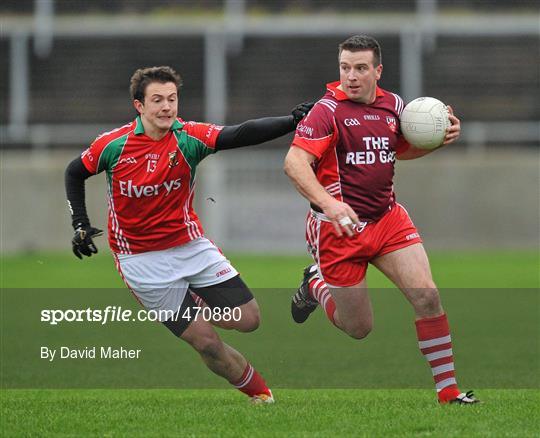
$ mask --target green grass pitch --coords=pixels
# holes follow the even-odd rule
[[[353,341],[330,326],[319,310],[302,327],[292,323],[288,314],[289,300],[309,259],[301,257],[230,256],[232,261],[256,295],[261,307],[262,323],[258,331],[248,334],[221,332],[226,341],[244,353],[267,380],[276,395],[276,405],[250,406],[242,395],[205,369],[196,354],[155,323],[100,326],[73,323],[51,327],[39,321],[39,308],[102,308],[109,304],[138,308],[116,273],[110,256],[106,251],[82,262],[67,254],[31,254],[1,258],[1,436],[317,436],[538,436],[540,429],[540,334],[539,261],[537,252],[510,251],[430,254],[434,277],[440,289],[453,332],[457,376],[463,389],[473,388],[483,403],[475,406],[440,406],[436,403],[430,372],[416,347],[412,312],[402,296],[372,267],[367,274],[375,313],[375,329],[366,340]],[[69,345],[93,344],[124,345],[141,348],[144,353],[140,361],[67,361],[51,364],[37,358],[40,345]]]

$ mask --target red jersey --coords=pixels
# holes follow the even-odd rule
[[[335,198],[350,205],[362,221],[377,221],[395,202],[393,187],[394,166],[396,153],[406,150],[409,146],[400,133],[399,118],[404,105],[402,99],[397,95],[377,87],[375,101],[371,104],[364,104],[349,100],[345,93],[337,88],[341,82],[327,83],[327,91],[297,127],[292,145],[303,149],[317,157],[313,167],[319,183]]]
[[[192,205],[195,183],[196,166],[204,157],[215,152],[215,143],[222,126],[176,120],[165,137],[157,141],[145,135],[142,120],[138,117],[133,122],[112,131],[100,135],[82,155],[82,162],[88,170],[95,174],[105,171],[107,180],[109,218],[108,225],[109,245],[114,252],[124,254],[161,250],[180,245],[203,235],[203,229]]]

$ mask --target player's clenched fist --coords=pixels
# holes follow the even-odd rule
[[[89,257],[93,254],[96,254],[98,251],[92,239],[93,237],[97,237],[103,235],[103,230],[98,229],[93,227],[89,225],[77,224],[74,236],[72,240],[72,248],[74,255],[80,259],[83,259],[82,254]]]

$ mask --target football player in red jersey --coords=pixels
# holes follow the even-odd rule
[[[138,69],[132,77],[130,91],[138,115],[134,121],[98,137],[87,150],[68,165],[65,176],[66,191],[75,233],[72,242],[73,253],[80,259],[98,252],[92,239],[103,232],[91,226],[85,207],[85,179],[104,170],[107,176],[109,217],[108,230],[109,243],[119,272],[128,287],[145,308],[157,312],[159,319],[167,328],[194,348],[213,372],[223,377],[257,403],[271,403],[275,400],[264,380],[239,352],[222,342],[211,324],[248,333],[259,326],[259,310],[256,300],[235,269],[216,246],[205,237],[201,224],[192,206],[197,165],[201,160],[217,151],[257,144],[291,133],[313,104],[301,104],[294,108],[291,115],[250,120],[235,126],[225,126],[185,121],[178,117],[178,100],[181,83],[181,77],[169,66]],[[199,312],[201,306],[213,312]]]
[[[305,269],[303,282],[291,302],[292,317],[296,322],[303,323],[320,304],[333,324],[353,338],[362,339],[372,330],[373,315],[365,277],[368,263],[377,267],[401,290],[414,308],[419,346],[430,365],[440,403],[473,403],[477,401],[471,393],[463,393],[458,389],[454,369],[452,347],[448,323],[420,236],[406,210],[396,202],[393,187],[394,165],[396,159],[404,160],[418,158],[433,151],[415,148],[404,140],[399,128],[399,118],[404,105],[400,96],[377,86],[383,70],[380,45],[373,37],[356,35],[339,44],[339,81],[328,84],[326,93],[297,127],[295,138],[285,160],[285,171],[298,190],[311,204],[306,229],[308,248],[316,263]],[[449,106],[450,125],[443,144],[453,143],[460,135],[460,122]]]

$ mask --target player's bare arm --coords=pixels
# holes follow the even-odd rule
[[[448,127],[446,131],[446,135],[443,142],[439,147],[432,149],[423,149],[417,148],[411,145],[404,151],[396,155],[397,160],[409,160],[419,158],[428,154],[443,147],[444,146],[454,142],[459,138],[461,132],[461,128],[460,119],[455,116],[452,107],[447,105],[449,115],[448,116],[450,123],[450,127]]]
[[[359,224],[359,220],[357,215],[349,205],[336,199],[330,195],[318,181],[311,167],[311,163],[315,160],[315,156],[300,148],[292,146],[289,151],[285,159],[284,170],[287,175],[292,181],[299,192],[301,194],[312,203],[320,207],[328,218],[332,223],[338,236],[342,236],[344,231],[349,236],[353,236],[353,224]]]

